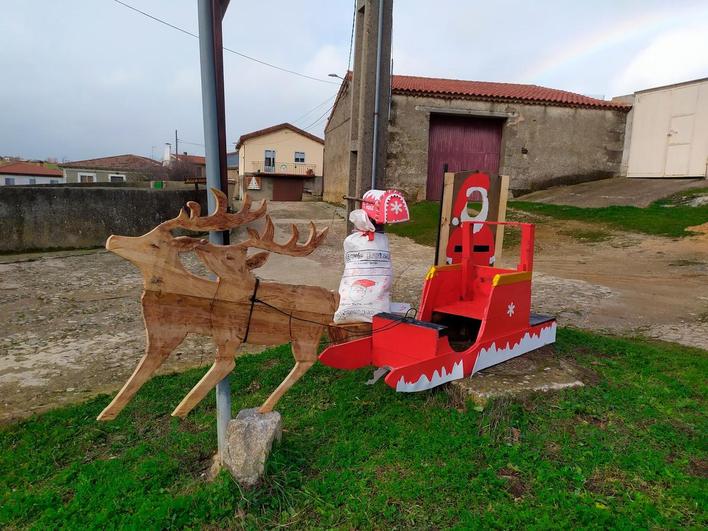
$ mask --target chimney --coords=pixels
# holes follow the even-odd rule
[[[171,161],[171,144],[166,142],[164,148],[163,152],[162,165],[165,166],[169,166]]]

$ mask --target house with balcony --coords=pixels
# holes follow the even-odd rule
[[[265,199],[277,201],[300,201],[305,197],[322,197],[322,173],[324,140],[287,122],[277,125],[242,135],[236,145],[238,156],[238,194],[241,198],[246,191],[254,199]]]

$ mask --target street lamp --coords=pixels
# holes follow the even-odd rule
[[[339,75],[335,73],[331,73],[327,75],[329,76],[327,77],[332,77],[337,78],[343,80],[345,79]]]

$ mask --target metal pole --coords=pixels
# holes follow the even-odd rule
[[[215,188],[228,194],[228,184],[225,165],[226,151],[225,140],[223,76],[223,53],[221,41],[221,23],[227,2],[216,0],[198,0],[198,12],[203,118],[205,144],[207,189]],[[217,431],[219,460],[223,454],[226,437],[226,430],[231,417],[231,396],[229,379],[227,375],[216,387]],[[213,244],[226,245],[230,242],[228,232],[210,232],[209,239]],[[216,201],[208,191],[208,209],[211,214],[216,208]]]
[[[371,188],[376,190],[376,184],[377,168],[379,159],[378,148],[378,133],[379,125],[380,103],[381,60],[383,28],[383,8],[384,0],[378,0],[377,42],[376,57],[375,85],[374,115],[372,145],[372,161]]]

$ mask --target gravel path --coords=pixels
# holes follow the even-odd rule
[[[132,371],[144,348],[144,332],[139,302],[142,280],[132,264],[106,251],[73,252],[1,257],[0,270],[0,420],[7,420],[117,389]],[[582,224],[545,220],[537,225],[537,248],[534,302],[536,311],[557,315],[561,324],[631,335],[644,335],[708,349],[708,235],[677,240],[613,233],[608,241],[586,245],[565,234]],[[270,206],[282,240],[288,227],[282,222],[315,219],[318,225],[331,227],[326,243],[308,258],[272,257],[258,274],[265,278],[337,288],[342,267],[341,244],[346,226],[333,207],[322,203],[280,204]],[[391,235],[391,247],[395,271],[394,300],[417,304],[423,277],[433,259],[433,249]],[[189,367],[211,364],[214,348],[208,339],[191,335],[166,362],[160,372],[172,372]],[[202,272],[195,257],[186,257],[188,268]]]

